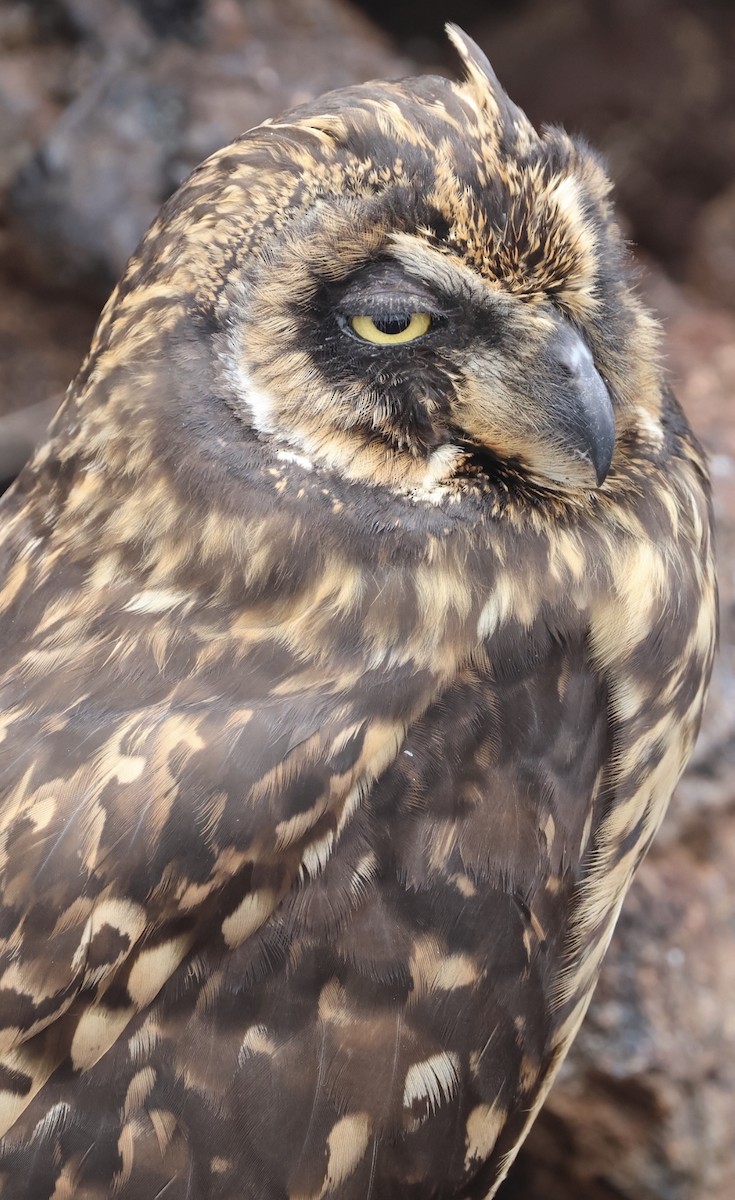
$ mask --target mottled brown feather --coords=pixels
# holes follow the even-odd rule
[[[470,74],[463,85],[432,78],[346,89],[255,129],[202,165],[163,209],[103,313],[90,353],[43,446],[0,505],[0,1195],[11,1200],[236,1200],[476,1200],[494,1195],[581,1021],[625,892],[694,744],[711,667],[716,612],[706,465],[684,418],[661,382],[654,324],[632,291],[602,169],[587,147],[555,129],[538,134],[503,93],[478,49],[454,33]],[[344,324],[354,305],[374,303],[382,287],[438,307],[430,335],[397,357],[359,348]],[[574,344],[615,415],[615,449],[604,483],[595,480],[566,412],[576,394],[558,347]]]

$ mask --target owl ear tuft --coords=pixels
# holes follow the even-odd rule
[[[523,111],[511,101],[498,79],[484,51],[459,27],[453,23],[446,23],[445,28],[447,35],[462,59],[467,72],[467,81],[482,108],[489,108],[503,123],[514,126],[518,138],[536,135],[533,127]]]

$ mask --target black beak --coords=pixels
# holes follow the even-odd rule
[[[609,471],[615,447],[615,416],[609,392],[594,364],[592,354],[580,335],[569,326],[560,326],[548,347],[550,373],[555,384],[554,422],[564,444],[573,454],[587,460],[594,469],[598,486],[603,483]]]

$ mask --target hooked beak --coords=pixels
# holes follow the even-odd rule
[[[615,416],[609,392],[594,364],[592,354],[580,335],[569,326],[559,326],[547,348],[547,361],[554,384],[553,419],[557,436],[564,447],[573,457],[587,461],[593,468],[598,486],[602,485],[609,471],[615,447]]]

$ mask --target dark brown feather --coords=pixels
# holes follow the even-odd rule
[[[164,208],[103,314],[90,355],[41,449],[0,507],[0,1194],[10,1200],[236,1200],[476,1200],[494,1195],[581,1021],[625,892],[695,742],[716,638],[707,472],[685,420],[660,383],[653,324],[632,292],[603,172],[587,148],[553,129],[539,137],[502,93],[480,54],[459,39],[471,76],[462,86],[434,78],[348,89],[253,131],[203,165]],[[426,303],[434,321],[424,339],[388,353],[351,336],[353,306],[379,304]],[[616,425],[614,454],[604,485],[591,452],[604,406]]]

